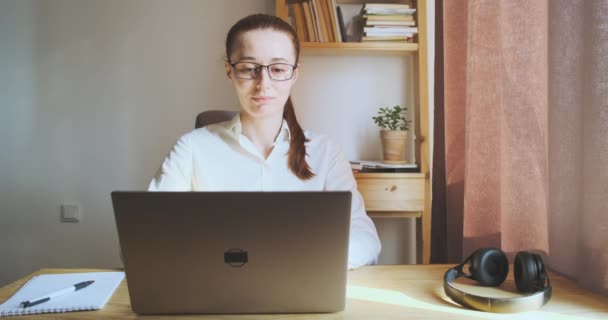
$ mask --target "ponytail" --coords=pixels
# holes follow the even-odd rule
[[[315,175],[311,170],[305,158],[306,156],[306,152],[305,143],[309,141],[305,136],[302,129],[297,121],[295,111],[290,97],[289,97],[284,108],[283,116],[287,123],[289,128],[291,137],[290,141],[290,145],[288,153],[288,165],[291,171],[301,180],[309,180]]]

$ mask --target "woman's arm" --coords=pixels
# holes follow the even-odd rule
[[[332,143],[330,146],[330,164],[328,174],[325,184],[325,190],[341,190],[352,191],[350,237],[349,242],[348,269],[354,269],[364,265],[368,265],[377,263],[377,259],[381,249],[381,244],[375,227],[373,222],[366,213],[362,197],[358,191],[356,183],[349,163],[338,146]]]
[[[163,162],[152,181],[150,182],[148,190],[151,191],[192,191],[192,176],[193,166],[192,151],[191,134],[186,134],[179,139]]]

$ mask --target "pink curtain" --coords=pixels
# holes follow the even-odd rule
[[[501,248],[512,258],[518,250],[535,251],[542,254],[550,268],[579,280],[585,286],[599,292],[608,293],[608,27],[608,0],[537,0],[531,1],[495,0],[443,1],[443,22],[444,138],[445,192],[433,196],[445,202],[446,261],[455,262],[480,247],[492,246]]]

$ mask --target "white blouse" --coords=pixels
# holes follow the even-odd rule
[[[352,197],[348,265],[349,269],[376,263],[381,247],[376,229],[371,219],[367,216],[362,198],[359,192],[349,164],[339,147],[326,136],[305,132],[305,136],[311,141],[306,143],[307,162],[315,176],[307,181],[301,180],[289,170],[287,153],[289,149],[290,133],[285,120],[269,156],[266,160],[248,138],[243,135],[239,114],[230,121],[211,125],[191,131],[180,138],[167,157],[149,186],[149,191],[336,191],[352,191]]]

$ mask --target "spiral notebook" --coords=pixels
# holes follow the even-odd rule
[[[45,274],[34,277],[26,283],[11,297],[7,301],[0,305],[0,316],[11,316],[44,313],[51,313],[75,311],[94,310],[101,309],[107,302],[123,279],[124,277],[124,272],[89,272],[87,273],[51,274]],[[24,308],[20,307],[21,302],[33,299],[70,286],[77,283],[92,280],[95,282],[83,289],[66,294],[35,306]]]

